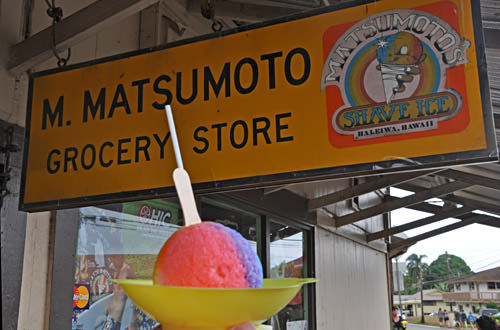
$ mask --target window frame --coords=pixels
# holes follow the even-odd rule
[[[264,278],[268,278],[270,274],[270,223],[273,222],[292,227],[303,232],[303,255],[306,256],[304,264],[305,272],[306,277],[315,277],[315,267],[314,263],[315,259],[314,226],[306,221],[300,222],[288,219],[285,215],[275,213],[271,213],[266,209],[259,208],[259,204],[251,207],[242,203],[234,202],[229,203],[225,198],[218,198],[219,194],[209,196],[202,196],[198,199],[200,203],[207,202],[222,208],[227,207],[231,210],[244,213],[251,216],[257,215],[257,253],[261,261],[263,268]],[[308,318],[308,326],[309,330],[315,330],[317,326],[316,321],[315,288],[314,284],[309,284],[307,288],[307,299],[304,303],[305,309],[305,313]]]
[[[244,198],[234,198],[235,193],[229,193],[197,196],[196,200],[198,204],[209,199],[212,204],[249,215],[256,215],[256,228],[257,252],[263,265],[264,277],[269,277],[269,269],[270,261],[269,254],[270,248],[269,225],[271,221],[290,226],[303,232],[303,255],[306,256],[304,264],[305,272],[304,276],[315,277],[315,246],[314,235],[316,220],[315,213],[301,209],[297,212],[298,207],[302,208],[302,204],[296,203],[291,192],[285,191],[276,193],[262,206],[260,199]],[[56,211],[55,247],[55,256],[52,270],[51,293],[49,316],[49,329],[65,329],[71,327],[73,311],[72,303],[77,249],[79,222],[79,208],[68,209]],[[316,318],[316,311],[315,284],[310,284],[307,289],[307,299],[304,303],[305,312],[308,318],[308,329],[313,330],[317,329]],[[118,201],[114,203],[93,206],[106,209],[115,209],[118,205],[128,201]],[[178,199],[174,197],[164,199],[169,202],[178,203]]]
[[[303,251],[302,253],[303,257],[304,277],[314,277],[314,244],[313,242],[314,230],[309,229],[300,228],[292,221],[283,221],[274,217],[266,219],[268,226],[267,228],[270,228],[269,224],[272,222],[288,226],[301,231],[303,235]],[[315,295],[315,287],[309,285],[303,287],[304,289],[303,296],[305,296],[304,305],[304,312],[305,316],[308,320],[308,326],[309,330],[313,330],[316,329],[316,318]],[[268,261],[268,267],[270,267],[270,258]],[[269,253],[270,251],[270,242],[269,244]],[[270,237],[269,233],[266,237]]]

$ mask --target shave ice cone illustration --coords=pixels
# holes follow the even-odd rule
[[[413,81],[415,75],[420,74],[419,64],[425,60],[426,56],[423,52],[423,46],[420,40],[410,33],[406,32],[400,32],[387,37],[380,38],[377,43],[377,57],[379,64],[377,67],[381,72],[385,98],[388,105],[397,93],[403,92],[406,88],[404,84]]]

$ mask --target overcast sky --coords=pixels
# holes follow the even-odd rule
[[[428,255],[424,261],[429,264],[446,251],[450,254],[458,256],[465,260],[474,272],[478,272],[493,268],[500,266],[500,228],[476,224],[472,224],[419,242],[409,248],[407,253],[398,258],[403,262],[410,254],[415,253],[419,255]],[[431,215],[426,213],[407,209],[400,209],[391,213],[392,226],[396,226]],[[405,232],[410,237],[459,221],[456,219],[449,219]],[[391,188],[391,194],[398,197],[402,197],[408,194],[398,189]],[[430,201],[439,204],[440,200],[434,199]]]

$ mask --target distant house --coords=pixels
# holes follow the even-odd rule
[[[441,308],[443,310],[447,308],[443,299],[443,292],[433,289],[428,290],[424,290],[423,293],[424,315],[427,315],[431,313],[436,312]],[[408,316],[413,317],[421,317],[421,299],[420,290],[418,292],[412,295],[401,295],[401,303],[403,311],[407,312]],[[393,295],[393,305],[399,307],[399,295]]]
[[[471,312],[476,313],[485,306],[487,302],[495,302],[500,305],[500,267],[457,278],[444,283],[454,286],[454,292],[447,292],[443,293],[444,300],[448,306],[452,305],[461,310],[462,309],[466,312],[473,311]]]

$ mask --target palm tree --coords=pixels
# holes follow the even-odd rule
[[[406,259],[408,274],[409,272],[410,277],[414,278],[419,285],[420,290],[421,294],[421,323],[425,323],[424,317],[423,296],[423,273],[427,270],[428,266],[427,264],[423,262],[423,259],[428,257],[426,255],[422,255],[418,256],[417,254],[412,254]]]
[[[422,273],[426,270],[428,266],[427,264],[423,262],[423,259],[428,257],[426,255],[422,255],[418,256],[417,254],[411,254],[406,260],[407,267],[408,273],[412,278],[419,279],[420,275],[421,271]]]
[[[435,283],[433,286],[434,289],[445,292],[448,291],[448,286],[446,284],[442,283]]]

